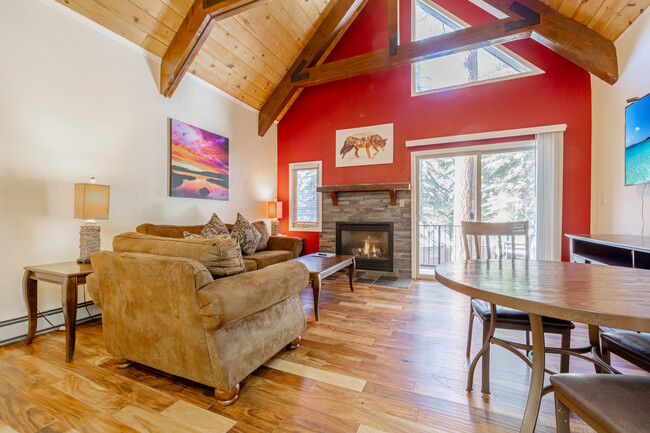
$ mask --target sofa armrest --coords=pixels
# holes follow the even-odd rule
[[[269,266],[260,270],[227,277],[219,279],[201,288],[197,293],[204,327],[207,332],[213,332],[234,322],[268,308],[301,291],[309,282],[309,272],[303,263],[295,261],[289,261]]]
[[[267,249],[272,250],[280,250],[291,251],[293,254],[293,258],[299,257],[303,246],[302,239],[296,237],[282,236],[270,236],[267,246]]]
[[[99,294],[99,290],[96,276],[93,272],[86,277],[86,287],[89,294],[94,303],[98,308],[102,308]]]

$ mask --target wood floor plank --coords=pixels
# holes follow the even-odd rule
[[[51,386],[78,400],[108,415],[111,415],[132,403],[132,401],[115,393],[88,380],[77,376],[69,376]]]
[[[56,389],[44,384],[36,384],[21,390],[20,393],[23,397],[35,405],[62,421],[70,425],[81,433],[111,432],[130,433],[134,433],[137,431],[119,422],[82,402],[79,401]]]
[[[233,420],[201,408],[181,400],[179,400],[161,412],[161,415],[178,422],[184,422],[193,429],[200,432],[225,433],[237,423]]]
[[[366,380],[331,372],[325,371],[293,362],[281,359],[273,358],[263,365],[265,366],[289,373],[305,377],[337,386],[358,391],[362,391],[366,384]]]
[[[116,419],[135,430],[142,433],[156,433],[160,432],[173,433],[200,433],[201,431],[192,427],[187,423],[176,421],[161,414],[134,404],[125,407],[113,415]]]

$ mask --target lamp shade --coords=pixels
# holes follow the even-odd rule
[[[81,219],[109,219],[110,186],[87,183],[76,183],[75,188],[74,217]]]
[[[268,204],[268,217],[271,218],[282,218],[282,202],[273,201],[269,201]]]

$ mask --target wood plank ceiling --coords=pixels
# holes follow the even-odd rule
[[[256,109],[260,109],[313,34],[331,5],[330,0],[268,0],[243,12],[218,22],[190,67],[190,72],[218,88]],[[158,56],[162,57],[192,4],[193,0],[55,0]],[[540,0],[550,7],[590,28],[610,40],[616,40],[650,4],[650,0]]]

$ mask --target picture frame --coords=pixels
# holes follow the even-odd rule
[[[170,150],[169,167],[169,196],[176,197],[222,200],[229,200],[229,142],[228,138],[181,121],[169,118],[169,146]]]
[[[394,144],[393,141],[393,123],[385,124],[338,130],[336,132],[336,142],[335,149],[336,167],[364,166],[368,165],[389,164],[393,163]]]

